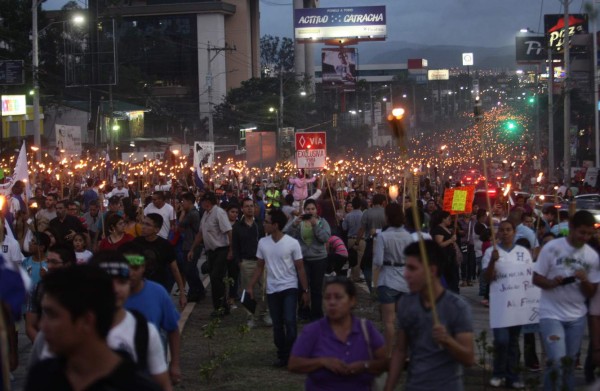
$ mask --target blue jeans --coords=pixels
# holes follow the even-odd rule
[[[569,390],[574,390],[574,372],[576,356],[580,348],[582,339],[586,324],[586,317],[584,316],[573,321],[561,321],[553,319],[540,319],[540,331],[547,358],[547,363],[544,376],[543,390],[548,391],[563,389],[563,385]]]
[[[267,295],[267,299],[269,310],[273,324],[273,334],[275,346],[277,347],[277,357],[282,361],[287,362],[290,354],[291,349],[297,337],[297,328],[296,315],[298,295],[298,289],[293,288]]]
[[[519,380],[517,369],[519,365],[520,358],[519,341],[521,326],[511,326],[513,327],[497,328],[493,329],[494,340],[493,342],[494,350],[493,373],[493,377],[504,378],[508,387]]]

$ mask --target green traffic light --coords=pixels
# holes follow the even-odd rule
[[[528,103],[532,104],[535,103],[535,98],[533,97],[529,97],[528,99]]]
[[[507,130],[511,132],[517,129],[517,123],[514,121],[512,120],[510,120],[506,122],[505,127]]]

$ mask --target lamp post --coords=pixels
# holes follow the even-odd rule
[[[33,122],[34,144],[40,148],[36,152],[36,157],[38,161],[41,161],[41,141],[40,120],[40,105],[39,82],[38,78],[39,76],[39,34],[41,33],[53,24],[63,24],[65,21],[58,21],[52,22],[40,30],[38,30],[38,8],[44,0],[32,0],[32,52],[33,96]],[[84,22],[84,18],[80,15],[74,15],[72,19],[73,23],[80,24]]]
[[[274,107],[270,107],[268,111],[272,113],[274,112],[276,113],[277,141],[277,153],[278,157],[281,152],[281,133],[280,121],[279,110],[275,109]],[[280,102],[284,101],[283,100],[283,97],[281,97]],[[282,105],[282,103],[279,104]]]

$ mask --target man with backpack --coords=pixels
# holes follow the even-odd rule
[[[127,354],[136,365],[137,369],[151,376],[154,381],[160,385],[163,390],[171,391],[172,388],[167,368],[163,346],[157,328],[146,320],[143,314],[135,310],[126,310],[124,305],[131,291],[131,287],[129,275],[129,264],[126,258],[116,251],[111,250],[100,252],[90,259],[90,264],[103,270],[111,276],[116,300],[116,310],[110,330],[106,338],[108,346],[113,350]],[[42,333],[39,333],[33,346],[30,361],[31,368],[37,361],[53,357],[53,352],[50,351]]]

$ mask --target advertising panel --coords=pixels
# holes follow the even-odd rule
[[[81,139],[81,127],[79,126],[55,125],[56,137],[56,147],[61,151],[68,155],[80,155],[82,150]]]
[[[2,103],[2,116],[22,115],[26,115],[26,100],[25,95],[1,95]]]
[[[449,70],[447,69],[441,69],[437,70],[428,70],[428,80],[449,80]]]
[[[517,63],[538,63],[547,59],[547,52],[545,48],[546,44],[546,38],[542,36],[533,36],[529,37],[525,36],[518,36],[516,39],[516,59]]]
[[[324,48],[322,51],[322,81],[325,83],[353,85],[355,84],[357,77],[357,54],[355,48]]]
[[[350,38],[364,40],[384,40],[386,36],[386,10],[385,6],[370,6],[366,7],[311,8],[294,9],[294,20],[295,40],[301,40],[322,41],[331,39]]]
[[[549,14],[544,16],[544,23],[548,46],[550,48],[555,52],[562,52],[564,41],[564,29],[565,23],[563,14]],[[570,14],[568,19],[569,27],[569,37],[580,34],[588,34],[588,18],[587,14]]]
[[[24,74],[24,60],[6,60],[4,61],[0,61],[0,85],[20,85],[24,84],[25,77]]]
[[[246,152],[247,166],[253,168],[274,167],[277,161],[276,140],[276,132],[255,131],[246,134]]]
[[[462,56],[462,60],[463,66],[473,66],[474,64],[474,60],[473,53],[463,53]]]

